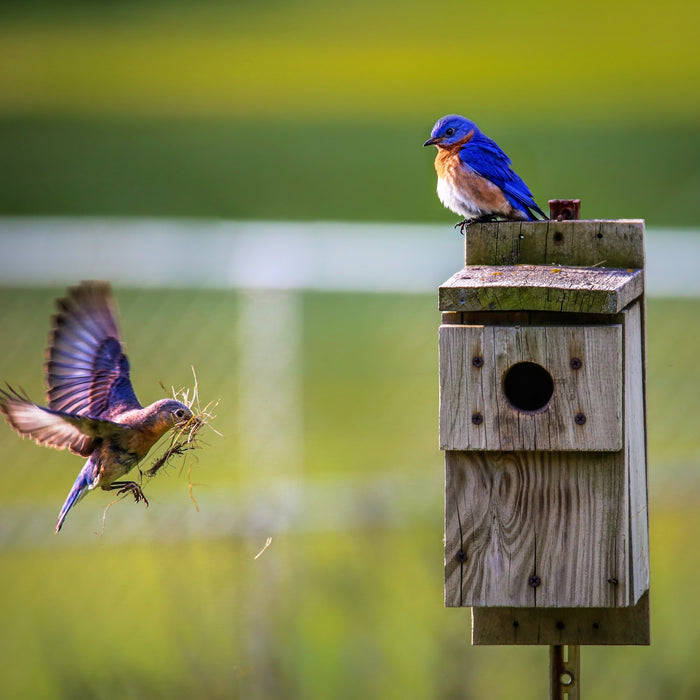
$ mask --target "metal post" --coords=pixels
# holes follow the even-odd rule
[[[576,645],[559,645],[550,647],[550,700],[580,700],[580,647]]]

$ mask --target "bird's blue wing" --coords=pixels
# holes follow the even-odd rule
[[[51,334],[46,366],[48,407],[52,410],[98,418],[112,416],[125,410],[141,407],[132,387],[128,360],[124,354],[117,326],[113,300],[109,284],[102,282],[84,282],[69,291],[68,297],[57,301],[58,312],[54,317],[54,328]]]
[[[546,217],[536,203],[526,183],[511,169],[511,160],[499,146],[492,139],[480,134],[472,139],[461,148],[460,153],[461,160],[475,171],[499,187],[502,191],[512,206],[526,213],[530,218],[534,218],[529,210],[531,209]]]
[[[8,386],[7,389],[0,389],[0,410],[11,427],[24,437],[30,438],[43,445],[60,449],[69,449],[72,453],[89,456],[94,449],[97,441],[117,437],[131,430],[130,426],[99,418],[42,407],[32,402],[28,397]]]

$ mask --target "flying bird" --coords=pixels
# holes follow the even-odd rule
[[[494,141],[482,133],[474,122],[458,115],[447,115],[438,120],[424,146],[436,145],[437,153],[434,165],[438,177],[437,194],[444,206],[466,218],[455,226],[463,228],[473,223],[499,219],[512,220],[536,220],[535,214],[548,218],[535,202],[529,188],[511,167],[511,160]]]
[[[130,367],[121,342],[116,320],[116,309],[109,283],[89,280],[69,289],[66,297],[56,301],[58,313],[54,315],[45,368],[47,388],[47,406],[36,405],[24,393],[7,386],[6,390],[0,389],[0,410],[11,427],[21,435],[49,447],[68,450],[87,459],[61,509],[55,529],[59,532],[70,509],[87,493],[95,488],[132,494],[136,502],[148,502],[136,481],[120,480],[144,458],[154,444],[172,428],[182,428],[195,419],[187,405],[172,399],[162,399],[146,407],[139,403],[130,380]]]

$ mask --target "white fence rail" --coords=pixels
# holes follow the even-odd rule
[[[448,225],[356,224],[326,222],[248,222],[158,219],[0,218],[0,285],[63,285],[87,278],[107,279],[122,286],[245,288],[388,292],[434,292],[438,285],[454,273],[462,258],[463,238]],[[652,296],[700,296],[700,275],[696,269],[700,254],[700,230],[648,230],[647,235],[647,293]]]

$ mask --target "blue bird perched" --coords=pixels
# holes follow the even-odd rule
[[[119,480],[141,461],[156,442],[171,428],[189,426],[197,419],[187,405],[173,399],[162,399],[144,408],[137,399],[130,380],[130,367],[120,339],[110,286],[104,282],[85,282],[68,290],[68,297],[56,301],[58,312],[54,317],[46,365],[47,407],[39,406],[9,386],[0,392],[0,411],[12,428],[24,437],[32,438],[39,444],[59,449],[67,449],[88,459],[78,476],[60,512],[55,531],[60,530],[69,511],[85,494],[96,487],[132,494],[136,501],[148,502],[137,482]]]
[[[546,219],[548,218],[535,202],[529,188],[511,167],[511,160],[493,140],[483,134],[474,122],[458,115],[447,115],[438,120],[424,146],[435,145],[437,149],[435,168],[438,176],[437,193],[443,205],[466,219],[456,225],[462,229],[472,223],[498,219],[515,220],[536,220],[535,213]]]

